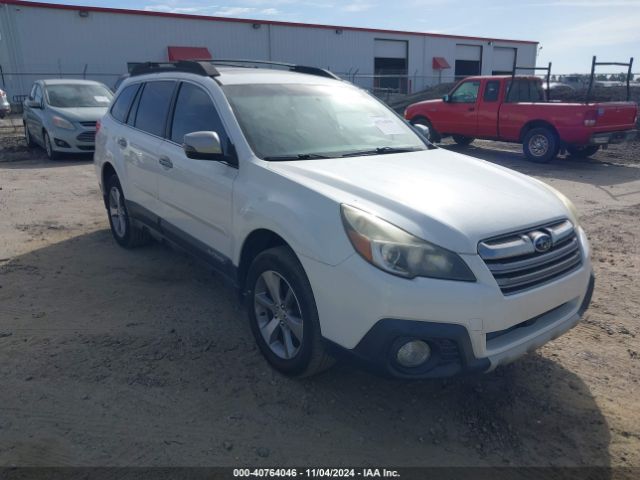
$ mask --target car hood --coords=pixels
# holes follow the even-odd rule
[[[58,114],[63,117],[71,121],[82,122],[90,122],[99,120],[104,116],[108,109],[108,107],[91,107],[69,108],[50,107],[50,109],[54,114]]]
[[[419,237],[461,253],[477,253],[477,242],[492,236],[531,227],[570,215],[563,201],[542,182],[503,167],[442,149],[417,152],[385,155],[270,163],[271,169],[337,201],[357,207],[375,214]]]

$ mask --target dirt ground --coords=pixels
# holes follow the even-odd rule
[[[3,135],[0,148],[0,465],[146,466],[317,465],[402,466],[449,465],[640,466],[640,151],[638,144],[601,151],[591,160],[559,159],[546,167],[525,162],[517,146],[481,141],[463,150],[469,154],[534,176],[561,190],[576,203],[591,241],[597,284],[589,315],[572,331],[519,361],[487,375],[439,381],[404,382],[378,378],[350,364],[340,364],[319,377],[295,381],[274,373],[260,357],[234,293],[197,261],[159,245],[128,252],[112,241],[90,158],[71,158],[50,163],[39,150],[27,151],[20,135]]]

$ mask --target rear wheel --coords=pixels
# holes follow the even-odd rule
[[[106,203],[111,231],[114,238],[119,245],[125,248],[134,248],[146,244],[150,242],[150,237],[147,232],[133,225],[129,217],[123,192],[119,181],[117,175],[113,174],[109,178],[106,183],[107,198]]]
[[[475,139],[472,137],[463,136],[459,135],[452,135],[453,140],[459,145],[464,146],[466,146],[472,143]]]
[[[423,117],[416,117],[410,122],[414,125],[421,125],[426,126],[429,130],[429,141],[436,143],[441,141],[441,136],[437,130],[433,126],[429,120]]]
[[[60,153],[54,150],[51,141],[49,134],[45,131],[43,135],[43,140],[45,149],[47,156],[50,160],[56,160],[60,158]]]
[[[330,367],[333,363],[333,358],[326,353],[321,336],[318,314],[312,289],[302,266],[289,247],[280,246],[266,250],[257,256],[250,267],[247,278],[247,294],[249,320],[254,337],[263,355],[274,368],[284,374],[295,376],[309,376],[320,372]]]
[[[595,146],[568,146],[566,147],[569,154],[574,157],[581,158],[585,158],[589,157],[594,154],[599,150],[599,146]]]
[[[559,150],[559,143],[556,134],[550,128],[542,127],[531,128],[525,135],[523,142],[523,151],[528,160],[539,163],[547,163],[554,159],[557,155]]]

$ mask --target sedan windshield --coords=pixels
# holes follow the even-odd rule
[[[53,107],[64,108],[95,107],[108,107],[112,98],[112,94],[107,88],[100,85],[80,84],[58,84],[56,85],[48,85],[46,89],[49,105]]]
[[[347,85],[268,84],[228,85],[223,88],[247,140],[256,155],[266,160],[300,160],[362,155],[377,155],[410,151],[425,150],[427,146],[413,130],[385,106],[360,90]]]

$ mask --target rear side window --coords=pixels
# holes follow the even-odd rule
[[[173,81],[157,81],[146,83],[141,95],[136,115],[134,126],[139,129],[157,136],[163,137],[165,132],[166,117],[169,109],[175,84]]]
[[[120,122],[125,123],[129,109],[137,91],[139,84],[135,84],[126,87],[120,94],[115,101],[111,110],[111,114],[114,118]]]
[[[539,102],[544,101],[545,97],[544,92],[542,89],[541,83],[537,81],[528,79],[516,79],[513,84],[513,85],[509,91],[507,102]],[[507,85],[511,83],[510,81]]]
[[[498,98],[500,82],[498,81],[488,81],[486,84],[484,93],[483,98],[485,102],[495,102]]]
[[[181,144],[183,143],[184,135],[199,131],[214,131],[218,133],[222,145],[226,144],[226,135],[218,114],[212,101],[207,93],[202,89],[192,84],[187,83],[183,83],[180,89],[176,102],[171,131],[171,141]]]

